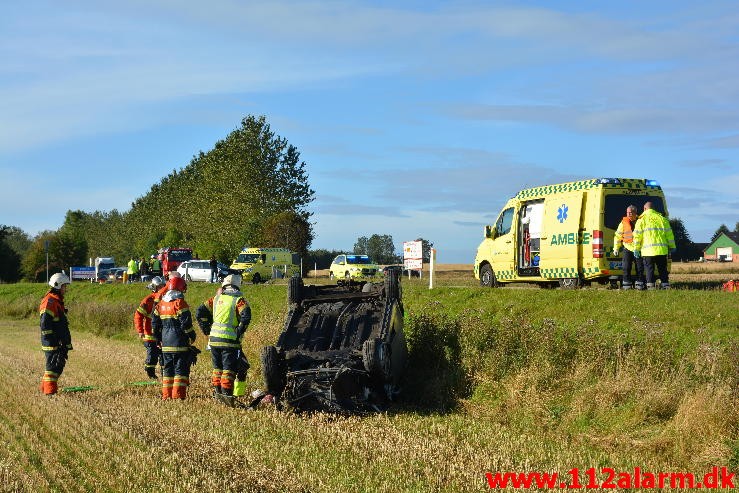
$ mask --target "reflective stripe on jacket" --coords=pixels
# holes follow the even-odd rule
[[[240,348],[243,335],[251,319],[251,310],[240,291],[227,290],[213,298],[212,304],[213,308],[213,322],[210,331],[209,344],[213,347],[229,347]]]
[[[620,249],[622,245],[627,249],[633,252],[634,248],[633,243],[633,226],[627,216],[623,218],[616,231],[614,238],[614,250]]]
[[[157,341],[153,335],[151,321],[153,311],[156,305],[159,301],[159,292],[154,292],[145,297],[141,302],[134,314],[134,325],[138,334],[144,334],[143,341],[148,342]]]
[[[39,307],[41,339],[42,350],[47,351],[53,351],[63,346],[68,349],[72,349],[71,338],[63,298],[60,292],[52,289],[46,295],[42,300]]]
[[[188,351],[191,343],[195,341],[196,335],[192,325],[191,313],[182,293],[178,291],[170,290],[164,296],[153,311],[152,318],[152,329],[155,337],[161,344],[163,353],[183,352]]]
[[[666,255],[670,250],[675,248],[674,235],[668,220],[660,213],[651,209],[647,209],[640,217],[637,221],[634,230],[634,249],[640,251],[643,256],[651,256]]]

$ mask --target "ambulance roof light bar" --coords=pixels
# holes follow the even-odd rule
[[[600,179],[596,179],[596,183],[599,184],[607,184],[620,185],[621,183],[620,179],[616,178],[598,178]]]

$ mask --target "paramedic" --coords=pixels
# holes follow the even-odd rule
[[[655,289],[655,267],[659,270],[660,285],[661,289],[669,289],[669,275],[667,271],[667,254],[675,252],[676,246],[673,232],[667,218],[652,208],[652,203],[648,202],[644,204],[644,211],[635,224],[633,235],[634,239],[634,254],[635,258],[643,257],[647,289]]]
[[[622,267],[623,269],[623,280],[622,284],[624,291],[634,287],[639,290],[644,290],[644,283],[643,258],[635,258],[634,253],[633,230],[638,217],[637,208],[633,205],[629,205],[626,210],[626,215],[622,220],[617,229],[614,238],[613,256],[618,256],[621,248],[623,247]],[[632,262],[636,268],[636,280],[632,284]]]

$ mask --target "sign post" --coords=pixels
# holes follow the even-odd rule
[[[433,279],[436,253],[436,249],[431,249],[430,254],[429,285],[429,289],[433,289]]]

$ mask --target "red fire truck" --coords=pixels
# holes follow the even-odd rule
[[[193,259],[193,253],[191,248],[166,247],[160,249],[157,254],[157,258],[161,261],[162,267],[162,273],[166,276],[171,271],[176,271],[177,267],[183,262]]]

